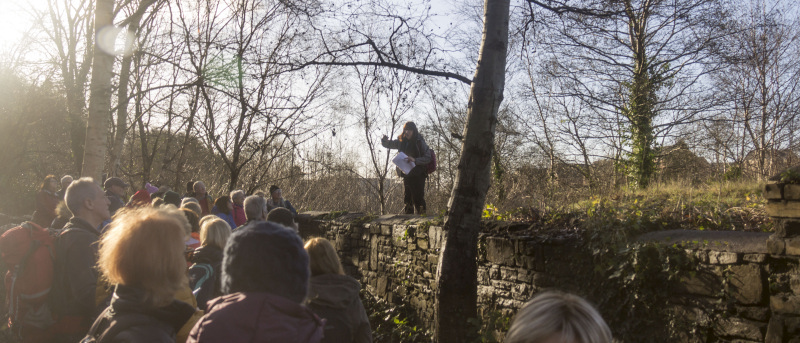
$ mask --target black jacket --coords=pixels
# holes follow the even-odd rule
[[[223,250],[214,246],[202,246],[195,249],[190,259],[190,263],[203,263],[211,265],[214,271],[215,277],[215,286],[214,297],[222,296],[221,287],[221,268],[223,257]]]
[[[93,318],[97,315],[98,311],[95,305],[95,296],[98,274],[95,268],[97,260],[98,241],[100,232],[83,219],[73,217],[65,226],[58,239],[55,255],[55,265],[53,289],[51,293],[51,302],[54,313],[61,315],[82,316]]]
[[[116,328],[112,329],[115,333],[110,333],[100,342],[128,343],[141,342],[175,342],[175,335],[194,313],[195,309],[190,305],[180,301],[174,300],[167,306],[156,308],[144,302],[145,292],[137,288],[123,285],[117,285],[113,297],[109,306],[97,319],[85,339],[93,337],[97,338],[113,324]]]

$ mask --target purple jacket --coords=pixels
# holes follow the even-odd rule
[[[282,342],[315,343],[320,342],[323,336],[323,322],[307,308],[282,297],[268,293],[258,292],[235,293],[218,297],[208,303],[209,309],[206,315],[201,318],[190,332],[188,343],[201,342],[223,342],[227,343],[252,342]]]

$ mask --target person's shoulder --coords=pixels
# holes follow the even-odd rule
[[[151,342],[160,343],[169,343],[174,342],[174,329],[168,325],[152,317],[143,316],[136,319],[143,320],[139,324],[127,328],[123,330],[113,338],[112,342],[117,343]]]

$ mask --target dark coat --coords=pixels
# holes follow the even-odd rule
[[[55,254],[55,266],[53,288],[51,295],[51,303],[56,314],[94,318],[99,311],[95,306],[95,296],[98,274],[95,268],[97,260],[98,240],[101,233],[82,218],[73,217],[66,225],[60,235]]]
[[[288,299],[268,293],[260,292],[251,292],[243,293],[239,292],[220,297],[209,302],[209,311],[193,328],[187,342],[222,342],[229,343],[260,342],[313,343],[320,342],[323,335],[323,322],[307,308]]]
[[[389,149],[396,149],[415,159],[415,168],[411,170],[411,174],[419,174],[419,176],[427,176],[427,170],[423,167],[430,163],[432,159],[431,150],[421,135],[417,134],[416,139],[403,141],[386,139],[381,141],[382,146]],[[398,168],[395,169],[400,177],[405,177],[405,174]]]
[[[125,206],[125,203],[122,198],[115,194],[109,190],[106,190],[105,194],[107,198],[108,198],[110,202],[109,207],[109,212],[112,216],[113,215],[117,212],[116,211]]]
[[[113,337],[105,337],[104,342],[124,343],[155,342],[175,342],[175,335],[180,329],[191,317],[195,311],[194,307],[181,301],[174,300],[167,306],[156,308],[144,302],[145,293],[140,289],[123,285],[118,285],[109,306],[98,318],[86,338],[92,337],[96,338],[109,327],[112,321],[116,321],[117,325],[124,325],[123,329]]]
[[[271,197],[267,199],[267,212],[268,212],[276,208],[286,208],[292,213],[293,217],[297,217],[297,211],[293,206],[288,200],[282,199],[281,202],[277,203],[273,202],[273,200]]]
[[[363,343],[371,343],[372,339],[369,319],[359,296],[360,283],[350,276],[334,274],[325,274],[311,277],[308,301],[308,307],[320,317],[324,317],[323,313],[338,313],[342,316],[336,321],[326,318],[325,337],[339,336],[329,332],[333,330],[342,330],[335,325],[342,324],[347,327],[345,331],[350,332],[352,337],[350,342]]]
[[[221,288],[221,268],[223,257],[223,250],[215,246],[201,246],[194,250],[189,262],[193,263],[203,263],[211,265],[214,271],[215,277],[215,286],[214,297],[222,295]]]

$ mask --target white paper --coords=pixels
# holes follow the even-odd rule
[[[392,162],[398,167],[406,174],[409,174],[415,165],[415,163],[407,160],[408,156],[404,153],[402,152],[398,152],[398,154],[393,158]]]

